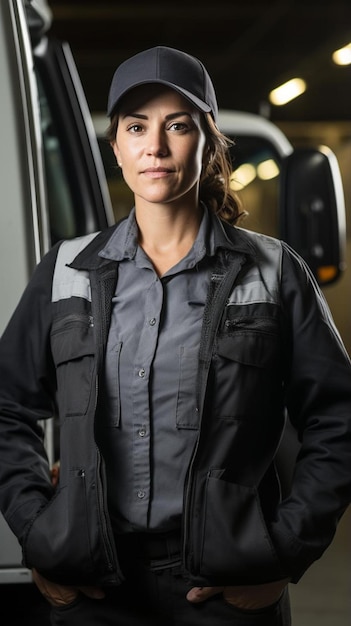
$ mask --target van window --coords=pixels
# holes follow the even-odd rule
[[[34,50],[34,63],[39,102],[41,122],[42,148],[45,165],[45,180],[51,240],[51,245],[62,239],[68,239],[97,231],[113,223],[113,214],[102,162],[89,110],[72,54],[68,45],[52,39],[44,40]]]
[[[281,166],[281,158],[272,144],[263,138],[243,135],[235,137],[235,145],[230,149],[233,171],[231,182],[231,186],[238,196],[243,208],[248,214],[241,225],[246,228],[272,236],[278,237],[280,228],[279,219],[279,177]]]
[[[46,176],[47,198],[50,225],[51,241],[53,243],[63,238],[73,238],[76,234],[76,225],[74,203],[68,182],[65,169],[65,163],[59,133],[53,117],[41,78],[36,71],[38,87],[44,160]]]

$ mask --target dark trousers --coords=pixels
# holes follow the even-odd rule
[[[52,610],[51,619],[52,626],[224,626],[291,626],[289,597],[287,590],[275,605],[259,611],[242,611],[225,602],[221,593],[200,604],[189,603],[186,599],[186,595],[191,586],[182,576],[176,554],[170,554],[162,560],[145,558],[138,547],[137,554],[124,542],[125,554],[122,558],[122,567],[127,580],[118,587],[107,588],[105,600],[93,600],[81,595],[75,602],[66,607]]]

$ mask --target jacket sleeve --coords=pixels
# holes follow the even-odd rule
[[[284,248],[282,274],[282,299],[288,330],[290,359],[285,382],[288,417],[296,430],[301,445],[297,458],[290,492],[280,505],[272,530],[282,558],[292,575],[293,582],[297,581],[312,562],[319,558],[333,539],[338,521],[351,501],[351,370],[350,361],[335,325],[325,299],[309,270],[300,257],[283,243]]]
[[[0,340],[0,508],[10,527],[21,543],[32,520],[52,495],[50,470],[43,440],[43,431],[40,421],[54,416],[55,381],[54,370],[51,359],[49,337],[50,321],[51,284],[58,246],[54,247],[43,259],[36,269],[23,294],[21,299]]]

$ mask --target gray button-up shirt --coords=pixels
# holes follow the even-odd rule
[[[127,220],[121,224],[99,255],[119,261],[117,288],[113,299],[112,316],[106,356],[106,426],[102,452],[106,460],[110,511],[117,531],[169,530],[178,525],[182,510],[184,479],[197,436],[198,424],[198,411],[196,405],[197,362],[203,313],[206,299],[211,269],[214,261],[214,246],[210,227],[211,219],[205,210],[196,240],[188,254],[160,278],[155,271],[151,261],[137,243],[137,227],[133,210]]]

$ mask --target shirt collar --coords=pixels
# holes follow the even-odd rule
[[[204,210],[203,216],[197,236],[191,251],[191,261],[195,263],[199,262],[205,255],[214,256],[219,248],[252,253],[240,235],[240,230],[229,225],[226,225],[204,205],[202,204]],[[135,217],[135,207],[130,212],[128,217],[119,224],[105,245],[99,253],[99,256],[111,260],[118,261],[135,259],[138,248],[138,229]]]

